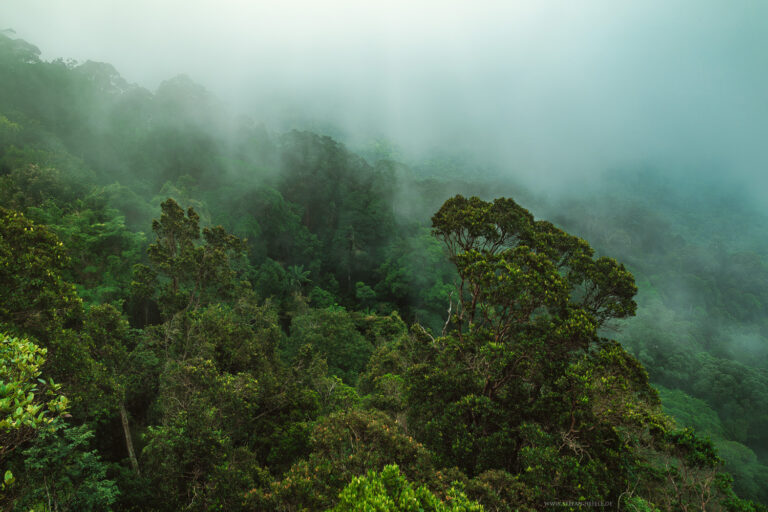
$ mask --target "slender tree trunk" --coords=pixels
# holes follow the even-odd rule
[[[120,402],[120,410],[122,425],[124,432],[127,448],[132,468],[138,474],[140,474],[138,463],[135,453],[131,436],[127,412],[123,402]]]

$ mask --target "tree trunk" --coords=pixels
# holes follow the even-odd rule
[[[131,436],[127,412],[123,403],[121,401],[120,406],[120,410],[122,425],[124,432],[128,453],[133,470],[138,474],[140,474],[138,463],[135,453]]]

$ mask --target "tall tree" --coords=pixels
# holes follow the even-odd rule
[[[599,337],[598,329],[608,321],[633,315],[636,308],[634,279],[624,266],[607,257],[595,258],[590,245],[544,221],[535,221],[530,213],[508,198],[491,202],[457,196],[447,201],[432,219],[435,235],[444,242],[460,276],[455,311],[446,327],[447,335],[435,339],[422,330],[409,345],[412,363],[405,373],[408,427],[434,451],[445,466],[455,465],[480,481],[499,471],[522,483],[535,495],[534,502],[507,503],[508,507],[529,506],[553,496],[565,500],[604,499],[618,503],[621,496],[631,496],[639,480],[653,479],[653,474],[666,474],[689,490],[663,495],[692,507],[703,495],[695,489],[713,489],[717,463],[707,442],[695,441],[682,448],[669,420],[661,412],[658,400],[641,365],[618,344]],[[644,495],[662,502],[657,487]],[[659,468],[659,458],[677,461]],[[675,453],[697,454],[682,461]]]
[[[233,258],[242,253],[244,246],[242,240],[228,233],[220,226],[202,228],[203,243],[199,243],[201,233],[198,214],[191,207],[186,212],[170,197],[161,204],[161,219],[153,221],[152,228],[157,238],[156,242],[149,246],[148,253],[151,266],[139,265],[135,266],[134,288],[137,294],[144,297],[152,295],[157,281],[157,299],[164,314],[169,317],[178,311],[192,309],[217,299],[231,297],[235,284],[236,273],[230,263]]]

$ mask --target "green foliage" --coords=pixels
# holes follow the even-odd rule
[[[403,376],[408,366],[414,362],[408,359],[409,352],[407,344],[410,340],[407,327],[395,312],[387,317],[365,317],[364,331],[368,339],[372,339],[376,348],[358,382],[361,392],[365,394],[365,402],[370,406],[389,413],[393,416],[403,418],[406,409],[405,396],[405,382]]]
[[[68,264],[68,258],[63,245],[49,229],[31,222],[19,212],[0,208],[0,287],[4,292],[0,297],[0,322],[35,336],[47,336],[60,327],[67,319],[81,311],[81,303],[73,286],[65,281],[62,275]]]
[[[438,332],[443,327],[450,298],[455,287],[454,282],[457,277],[455,268],[445,257],[443,247],[424,227],[413,235],[395,240],[390,247],[386,260],[378,270],[382,278],[376,289],[381,298],[386,297],[398,306],[402,312],[412,314],[418,322]]]
[[[24,453],[25,482],[21,497],[16,501],[19,510],[64,511],[103,511],[112,510],[111,506],[117,499],[119,492],[113,480],[107,479],[108,466],[94,450],[87,451],[94,434],[84,425],[79,427],[63,426],[52,432],[43,432]]]
[[[29,221],[20,213],[0,209],[0,286],[11,293],[0,295],[0,323],[4,323],[7,330],[15,334],[34,336],[39,345],[49,350],[49,376],[68,387],[72,411],[90,415],[103,404],[105,388],[110,387],[103,364],[95,360],[92,345],[93,340],[82,330],[85,313],[74,286],[66,281],[63,276],[69,263],[65,247],[47,228]]]
[[[492,204],[476,198],[457,196],[445,203],[432,219],[435,235],[445,243],[461,277],[458,323],[498,324],[497,330],[509,335],[510,321],[525,322],[540,308],[553,309],[581,308],[593,323],[600,326],[608,319],[634,315],[636,307],[633,297],[637,291],[633,276],[614,260],[604,257],[593,259],[593,251],[585,241],[568,234],[546,221],[534,221],[532,215],[510,199],[497,199]]]
[[[288,266],[302,266],[302,271],[317,272],[319,241],[302,222],[301,208],[296,204],[287,201],[280,192],[274,189],[261,186],[257,188],[238,187],[231,191],[231,199],[225,204],[219,205],[225,218],[233,216],[229,223],[234,234],[247,240],[248,252],[252,264],[257,265],[269,258]]]
[[[481,512],[485,509],[477,503],[469,500],[464,493],[453,488],[447,493],[446,502],[442,502],[424,486],[416,488],[401,475],[397,465],[388,465],[379,473],[371,471],[364,477],[355,477],[339,496],[339,502],[332,510],[336,512],[348,512],[362,510],[379,511],[420,512],[424,511],[441,512]]]
[[[725,430],[717,413],[710,408],[706,402],[692,397],[679,390],[669,390],[659,386],[660,395],[665,411],[674,417],[676,422],[682,427],[689,427],[704,435],[709,436],[717,449],[718,455],[724,461],[723,470],[734,476],[734,490],[741,496],[747,496],[765,502],[768,498],[763,484],[768,476],[768,467],[759,463],[757,455],[749,448],[743,444],[735,441],[725,440]]]
[[[0,429],[6,433],[23,438],[21,431],[28,429],[35,430],[50,424],[67,409],[67,398],[57,393],[61,387],[50,380],[46,382],[40,378],[41,372],[40,368],[45,362],[46,350],[25,339],[17,339],[2,333],[0,341],[0,407],[3,417],[0,421]],[[0,449],[4,454],[15,446],[4,441]],[[47,403],[42,403],[39,396],[41,393],[51,398]]]
[[[376,298],[376,293],[372,288],[361,281],[358,281],[355,285],[355,298],[363,308],[369,308],[373,306],[375,302]]]
[[[329,309],[320,310],[310,310],[293,318],[290,330],[291,334],[286,348],[290,358],[294,357],[300,347],[304,345],[310,345],[327,360],[329,371],[333,374],[339,376],[344,382],[353,384],[364,367],[373,349],[372,344],[359,333],[350,314],[343,310]]]
[[[14,143],[17,135],[20,130],[20,126],[16,123],[13,122],[3,115],[0,115],[0,148],[3,148]]]
[[[429,452],[419,443],[405,433],[399,425],[380,412],[354,410],[331,414],[319,422],[313,429],[311,439],[311,452],[307,458],[294,464],[282,479],[274,481],[268,489],[256,490],[249,495],[253,508],[267,510],[319,510],[333,506],[341,490],[354,476],[365,475],[368,470],[378,471],[391,463],[396,463],[408,477],[420,482],[435,480],[435,485],[444,475],[431,464]]]
[[[261,297],[272,299],[279,303],[285,302],[288,298],[290,291],[288,283],[288,277],[284,268],[278,262],[268,259],[258,267],[251,277],[256,291]]]
[[[68,399],[59,393],[61,386],[50,380],[46,381],[41,378],[41,366],[45,363],[46,349],[38,347],[27,339],[18,339],[0,332],[0,464],[1,471],[9,455],[17,448],[47,429],[55,429],[54,421],[67,412]],[[4,470],[3,480],[0,484],[0,502],[4,490],[16,480],[10,470]]]
[[[308,295],[309,302],[311,306],[317,309],[322,309],[331,308],[338,305],[337,302],[337,298],[331,293],[319,287],[314,286]]]
[[[536,488],[532,489],[521,482],[520,476],[501,470],[489,470],[468,481],[466,485],[468,495],[483,504],[486,510],[532,512],[540,510],[542,502],[535,496]]]
[[[674,418],[681,425],[687,427],[692,427],[697,431],[708,435],[713,438],[722,438],[724,434],[723,426],[716,412],[704,401],[691,397],[680,390],[670,390],[661,386],[657,386],[664,410],[668,414]]]
[[[594,259],[587,243],[563,232],[546,222],[534,222],[530,214],[510,200],[497,200],[493,203],[459,197],[449,200],[433,218],[436,235],[445,241],[461,279],[457,295],[457,312],[452,316],[453,335],[435,339],[425,333],[416,333],[413,358],[420,362],[409,367],[405,373],[410,424],[446,465],[455,464],[472,476],[488,469],[521,469],[520,452],[527,442],[520,426],[529,421],[544,422],[568,436],[572,403],[555,406],[547,392],[565,374],[581,352],[597,342],[596,328],[608,318],[626,316],[634,311],[632,276],[618,264],[605,258]],[[589,407],[586,403],[579,401],[576,406]]]
[[[70,202],[76,200],[78,194],[82,192],[82,186],[55,167],[43,167],[38,163],[44,155],[22,153],[18,150],[14,150],[5,155],[5,160],[11,160],[8,165],[13,167],[9,173],[0,177],[0,199],[6,207],[25,212],[28,208],[39,207],[46,205],[66,205]]]
[[[78,201],[68,207],[69,212],[49,202],[40,208],[33,207],[29,209],[29,215],[39,222],[47,225],[63,242],[69,254],[71,262],[67,269],[70,276],[68,280],[80,285],[80,295],[88,302],[94,304],[128,299],[127,289],[131,279],[131,266],[140,260],[145,240],[142,233],[133,233],[126,228],[125,219],[117,210],[104,207],[96,197],[91,196],[84,201]]]
[[[199,215],[191,208],[185,213],[175,201],[169,198],[162,205],[161,219],[153,221],[152,228],[158,240],[149,246],[148,253],[152,269],[140,265],[135,268],[135,291],[140,296],[146,296],[153,286],[156,273],[163,278],[159,285],[158,300],[167,318],[181,310],[197,307],[218,298],[230,297],[234,290],[236,274],[229,262],[242,251],[242,241],[224,231],[223,227],[203,228],[202,234],[205,244],[197,245],[200,236]]]
[[[279,143],[281,158],[280,189],[286,199],[302,207],[302,224],[320,240],[323,257],[321,270],[332,274],[347,297],[354,297],[355,283],[366,279],[376,268],[395,225],[391,209],[392,183],[386,174],[370,167],[366,162],[329,137],[322,137],[306,132],[294,131],[283,136]]]
[[[232,510],[239,504],[238,494],[253,486],[262,479],[264,470],[258,466],[255,445],[261,432],[254,425],[264,401],[260,383],[248,374],[219,374],[211,361],[193,360],[183,364],[171,363],[162,376],[160,395],[163,419],[162,424],[148,428],[140,465],[152,476],[152,485],[157,491],[157,506],[171,510],[182,508],[198,510],[220,507]],[[227,481],[236,474],[239,481]]]
[[[711,410],[717,414],[725,438],[749,447],[758,454],[763,464],[768,441],[762,433],[768,431],[762,411],[766,410],[766,318],[763,312],[768,301],[764,284],[767,275],[765,213],[721,175],[708,183],[693,178],[694,173],[671,173],[666,169],[631,169],[602,179],[590,195],[552,204],[552,213],[559,222],[588,239],[600,250],[617,255],[630,267],[638,280],[639,315],[624,327],[618,338],[646,365],[653,382],[668,389],[669,409],[684,424],[709,429],[694,422],[697,417],[711,425]],[[745,479],[737,477],[734,484],[740,495],[766,501],[740,485]],[[736,463],[727,465],[730,472],[745,466]],[[682,400],[676,391],[685,393],[695,401]]]
[[[718,461],[712,445],[688,431],[677,432],[660,410],[658,399],[641,364],[616,343],[599,338],[596,330],[608,320],[633,315],[636,306],[632,298],[636,290],[632,275],[621,265],[605,257],[594,259],[592,249],[582,240],[569,235],[546,222],[535,222],[529,213],[510,200],[500,199],[490,203],[458,196],[445,204],[433,218],[436,235],[445,242],[460,275],[457,311],[452,317],[453,333],[436,339],[425,332],[414,331],[410,359],[418,362],[405,368],[405,383],[409,425],[446,466],[455,464],[471,477],[492,469],[516,474],[530,491],[527,507],[553,496],[574,501],[589,499],[613,501],[660,473],[676,484],[675,490],[646,487],[643,492],[655,503],[681,503],[695,507],[711,499],[722,500],[727,493],[716,488]]]
[[[660,512],[660,510],[655,506],[653,504],[642,498],[637,496],[634,496],[624,501],[624,505],[627,511],[632,512]]]

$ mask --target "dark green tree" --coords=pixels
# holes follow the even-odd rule
[[[447,201],[432,219],[435,235],[445,243],[460,277],[453,314],[442,337],[435,338],[423,331],[416,331],[405,379],[408,426],[434,451],[443,465],[456,465],[471,477],[499,471],[516,476],[532,492],[533,500],[560,499],[572,500],[603,499],[617,502],[649,474],[640,469],[654,465],[645,453],[673,453],[680,444],[663,441],[674,437],[671,422],[660,411],[658,399],[641,365],[619,345],[600,338],[597,331],[610,320],[634,315],[635,280],[624,266],[607,257],[595,258],[590,245],[544,221],[539,221],[509,198],[490,202],[458,196]],[[679,498],[690,507],[697,500],[688,496]],[[693,487],[708,481],[697,476]],[[645,494],[655,502],[658,495]],[[685,468],[695,468],[691,460]]]
[[[89,444],[94,434],[85,426],[62,426],[53,432],[45,432],[24,452],[25,458],[24,464],[26,481],[22,498],[17,501],[18,509],[31,510],[70,511],[108,511],[117,499],[119,492],[115,482],[107,478],[108,464],[104,462],[95,450],[89,450]]]
[[[0,322],[20,331],[46,340],[57,333],[68,321],[82,314],[82,305],[73,285],[65,281],[62,275],[70,261],[62,242],[47,228],[32,222],[19,212],[0,208],[0,288],[3,292],[0,296]]]
[[[291,358],[295,357],[302,345],[310,345],[322,355],[327,361],[330,373],[339,376],[345,383],[354,384],[358,375],[364,368],[373,350],[371,342],[365,339],[357,329],[350,314],[342,309],[327,308],[322,310],[310,310],[293,318],[290,329],[291,336],[287,341],[286,354]]]
[[[203,243],[199,242],[201,235],[198,214],[191,207],[186,212],[171,198],[161,204],[161,219],[153,221],[152,228],[157,238],[156,242],[150,245],[148,251],[151,267],[136,265],[135,270],[134,288],[138,296],[145,297],[153,291],[157,279],[157,299],[166,318],[181,310],[193,309],[218,299],[231,298],[236,285],[236,273],[230,263],[243,251],[243,242],[219,226],[202,230]]]

